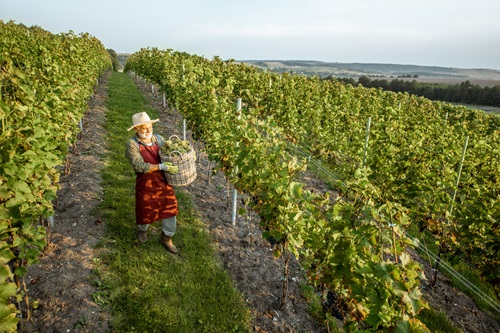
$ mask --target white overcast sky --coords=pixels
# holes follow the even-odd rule
[[[488,68],[500,70],[500,0],[251,0],[38,0],[0,0],[0,19],[4,21],[14,20],[27,26],[37,25],[54,33],[74,31],[76,33],[87,32],[101,40],[105,47],[120,53],[132,53],[144,47],[156,47],[160,49],[172,49],[211,58],[216,55],[224,59],[249,60],[267,60],[271,59],[292,60],[317,60],[333,62],[386,63],[471,68]]]

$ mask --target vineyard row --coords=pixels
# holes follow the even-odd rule
[[[264,120],[269,119],[287,130],[285,134],[291,141],[308,145],[313,155],[332,168],[341,180],[352,179],[359,168],[363,165],[368,179],[378,190],[376,202],[396,201],[406,208],[411,219],[417,224],[420,231],[427,230],[434,234],[442,244],[442,248],[464,256],[480,270],[482,276],[493,285],[500,285],[500,278],[497,273],[500,269],[500,117],[407,94],[388,92],[297,75],[275,74],[242,64],[215,58],[211,61],[195,56],[190,56],[170,50],[144,49],[130,58],[129,66],[168,93],[173,102],[177,104],[178,94],[190,89],[190,80],[204,80],[212,86],[210,93],[215,96],[206,95],[205,99],[215,98],[233,103],[238,98],[243,99],[246,114]],[[368,151],[365,155],[366,121],[370,117],[371,123]],[[135,57],[144,57],[149,61],[140,65],[133,65]],[[466,155],[462,156],[466,137],[469,137]],[[198,114],[191,119],[193,125],[200,123]],[[457,176],[461,165],[461,175],[459,184]],[[202,113],[211,111],[198,110]]]
[[[396,202],[386,201],[382,203],[372,200],[379,197],[378,189],[369,182],[367,168],[356,168],[351,179],[344,180],[349,189],[338,198],[313,193],[305,189],[296,177],[306,168],[307,159],[301,160],[289,154],[288,141],[281,138],[290,136],[296,129],[294,123],[285,131],[274,116],[264,114],[264,108],[258,110],[249,103],[244,104],[244,111],[236,114],[234,103],[239,96],[235,93],[238,81],[227,73],[247,68],[216,61],[214,66],[201,58],[178,53],[142,50],[129,58],[125,70],[131,70],[166,90],[170,106],[175,106],[185,117],[195,140],[203,140],[210,160],[217,162],[218,167],[239,192],[244,192],[252,199],[248,206],[261,216],[261,226],[267,239],[274,243],[277,254],[293,253],[307,272],[310,282],[323,290],[335,293],[338,297],[336,306],[343,314],[346,326],[349,330],[374,331],[391,330],[410,331],[410,327],[425,331],[425,325],[413,318],[425,305],[419,289],[419,279],[423,277],[420,266],[411,260],[405,249],[412,242],[402,233],[410,221],[405,208]]]
[[[76,35],[72,33],[55,35],[38,27],[29,28],[10,22],[0,21],[0,180],[0,332],[15,332],[21,315],[21,299],[27,295],[23,279],[30,265],[36,263],[46,244],[46,230],[40,223],[53,213],[53,203],[56,198],[60,168],[64,164],[68,149],[74,144],[79,128],[79,122],[87,108],[87,101],[93,94],[93,89],[102,73],[111,67],[111,57],[99,40],[87,34]]]

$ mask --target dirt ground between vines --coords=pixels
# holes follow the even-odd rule
[[[98,254],[94,246],[104,235],[106,222],[95,213],[103,194],[99,172],[106,151],[103,141],[105,114],[106,88],[110,73],[106,73],[101,79],[94,96],[89,102],[89,108],[83,121],[83,130],[73,152],[68,155],[70,168],[67,176],[62,172],[55,214],[55,225],[49,232],[51,244],[40,262],[30,268],[25,280],[30,300],[39,302],[37,308],[31,309],[29,320],[24,310],[19,332],[90,332],[95,333],[112,332],[109,313],[93,301],[92,294],[96,292],[91,272],[97,265],[94,261]],[[198,177],[194,183],[179,190],[189,193],[200,216],[207,225],[212,236],[214,249],[218,252],[221,262],[243,295],[253,315],[252,326],[253,332],[262,333],[269,332],[327,332],[325,328],[315,322],[308,313],[308,305],[301,295],[300,284],[304,282],[303,273],[294,259],[290,265],[288,299],[285,309],[280,308],[282,289],[283,261],[274,258],[269,243],[262,238],[258,225],[258,218],[252,214],[238,216],[236,225],[232,226],[229,194],[224,176],[220,174],[209,176],[209,163],[204,152],[200,150],[197,163]],[[479,309],[468,297],[451,285],[448,279],[438,274],[438,284],[432,289],[423,281],[424,298],[433,306],[441,309],[466,332],[477,333],[499,333],[500,323]],[[161,97],[152,93],[150,87],[138,83],[141,90],[151,102],[151,106],[160,110],[160,122],[155,124],[155,131],[166,136],[182,134],[180,115],[163,107]],[[312,177],[306,177],[308,186],[317,191],[325,191],[325,186]],[[425,261],[418,259],[430,278],[430,269]]]

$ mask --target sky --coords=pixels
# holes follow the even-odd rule
[[[0,0],[0,20],[21,23],[29,27],[35,25],[56,34],[72,31],[77,34],[85,32],[95,36],[108,48],[120,53],[132,53],[147,47],[174,50],[211,58],[217,55],[223,59],[248,60],[314,60],[330,62],[403,64],[465,68],[486,68],[500,70],[500,0],[211,0]]]

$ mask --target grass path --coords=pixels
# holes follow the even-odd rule
[[[189,197],[180,190],[176,190],[179,203],[178,230],[173,239],[181,252],[176,256],[168,253],[158,241],[161,227],[158,222],[150,228],[149,239],[145,244],[137,245],[134,206],[134,193],[135,175],[125,156],[125,144],[132,134],[125,130],[130,126],[132,114],[146,110],[152,119],[157,118],[157,111],[151,108],[130,77],[122,73],[114,73],[109,80],[106,123],[108,156],[102,171],[103,175],[104,198],[99,211],[108,223],[108,233],[101,245],[102,253],[96,273],[100,291],[94,295],[95,300],[110,307],[112,315],[112,326],[115,332],[249,332],[250,315],[241,296],[220,264],[211,245],[210,236],[194,210]]]

